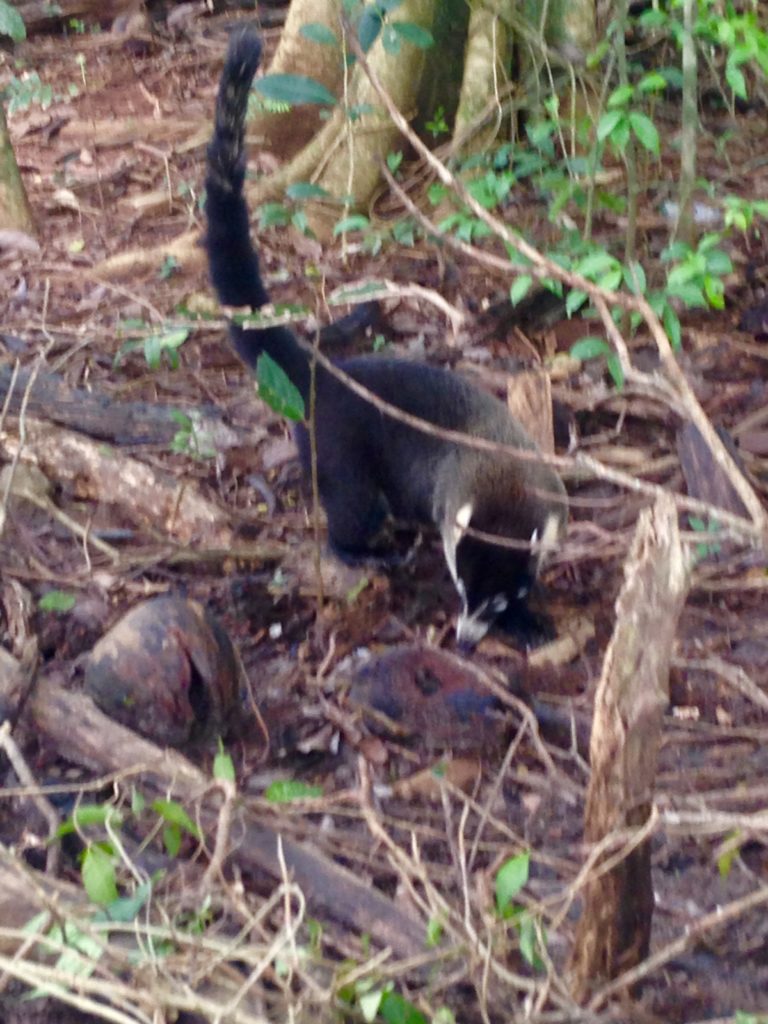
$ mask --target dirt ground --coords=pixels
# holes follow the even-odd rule
[[[215,616],[234,647],[251,690],[230,745],[241,790],[250,800],[277,777],[322,785],[323,800],[313,807],[270,811],[289,835],[312,844],[392,896],[398,887],[398,864],[356,799],[361,754],[376,780],[373,812],[391,839],[418,863],[441,895],[481,933],[487,930],[493,870],[516,849],[530,848],[533,867],[525,898],[543,914],[553,977],[563,975],[580,905],[571,888],[585,857],[581,841],[587,768],[578,743],[546,731],[547,715],[588,730],[594,690],[611,630],[625,554],[644,498],[595,480],[566,480],[573,502],[567,544],[543,577],[543,595],[559,636],[574,640],[567,653],[528,662],[506,637],[493,634],[479,645],[474,664],[501,674],[517,697],[536,701],[543,741],[519,715],[501,730],[463,743],[482,772],[469,801],[456,789],[434,794],[395,783],[459,746],[447,725],[423,715],[413,694],[403,698],[403,737],[373,736],[351,749],[344,687],[352,656],[422,641],[451,650],[456,599],[435,538],[425,534],[415,552],[390,571],[340,568],[314,544],[315,527],[286,424],[259,401],[219,322],[192,325],[173,368],[167,355],[150,367],[143,338],[162,336],[209,301],[203,252],[192,243],[170,261],[154,255],[156,247],[200,229],[205,144],[230,17],[196,20],[184,35],[36,37],[19,51],[54,91],[50,106],[31,105],[8,118],[14,147],[39,229],[39,252],[0,251],[0,366],[56,374],[61,390],[27,409],[29,444],[55,405],[58,430],[84,434],[97,452],[106,446],[202,496],[216,512],[209,532],[177,531],[108,486],[87,485],[53,452],[46,465],[51,502],[110,548],[83,541],[45,505],[11,497],[0,545],[0,643],[18,658],[28,639],[36,639],[40,671],[59,670],[75,690],[82,685],[81,658],[120,616],[142,600],[167,593],[194,600]],[[768,913],[749,899],[768,887],[768,581],[764,554],[726,544],[699,562],[680,625],[657,782],[652,858],[655,899],[651,954],[661,958],[636,989],[636,1002],[603,1007],[585,1020],[732,1021],[737,1013],[768,1014]],[[437,311],[408,297],[385,304],[379,325],[349,343],[358,352],[379,344],[455,366],[503,394],[507,370],[535,350],[549,358],[566,352],[584,326],[561,317],[527,333],[486,311],[503,298],[510,282],[421,242],[411,249],[388,245],[376,256],[269,228],[261,237],[265,273],[276,301],[302,304],[323,324],[339,314],[323,298],[337,285],[372,276],[433,287],[468,315],[458,340]],[[726,311],[684,316],[683,366],[708,415],[733,438],[746,471],[762,498],[768,485],[767,342],[735,327],[743,310],[761,300],[768,262],[764,228],[734,240]],[[632,390],[616,395],[598,365],[561,369],[553,378],[558,448],[575,433],[580,449],[638,477],[683,493],[692,480],[681,468],[681,422],[672,409]],[[471,955],[438,978],[402,968],[409,998],[424,1008],[449,1007],[458,1021],[548,1019],[543,1009],[510,1004],[505,982]],[[700,174],[733,194],[768,197],[765,109],[741,113],[734,127],[711,112],[705,119]],[[41,828],[11,769],[1,760],[0,841],[39,868]],[[89,778],[42,737],[21,728],[17,739],[38,781]],[[185,420],[155,421],[148,409],[204,411],[222,432],[196,454],[175,450]],[[116,435],[82,426],[87,394],[102,404],[102,420],[125,403],[142,403],[150,426]],[[660,203],[675,170],[669,155],[659,185],[644,192],[643,246],[656,255],[668,238]],[[545,210],[527,186],[506,211],[546,244]],[[364,959],[365,936],[338,935],[327,925],[336,958]],[[40,609],[39,600],[53,590],[74,596],[64,611]],[[0,992],[0,1020],[34,1019],[8,1004]],[[18,409],[1,424],[4,438],[19,438]],[[526,971],[516,950],[497,954],[510,971]],[[653,368],[653,349],[640,338],[633,356]],[[316,594],[316,555],[325,573],[324,605]],[[605,238],[623,229],[619,219],[598,225]],[[0,85],[16,73],[8,56],[0,67]],[[64,875],[77,880],[76,860],[64,858]],[[715,144],[725,128],[733,132],[727,149]]]

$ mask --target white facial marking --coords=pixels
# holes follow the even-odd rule
[[[545,525],[541,543],[542,547],[542,552],[544,556],[555,548],[559,542],[562,530],[562,522],[559,516],[553,513],[548,516]]]
[[[472,503],[466,503],[459,508],[456,514],[454,529],[454,536],[457,544],[467,529],[471,520],[473,509]]]
[[[464,646],[475,646],[488,630],[490,623],[480,617],[487,608],[484,604],[480,609],[469,615],[465,605],[460,613],[457,622],[456,632],[457,642]]]
[[[458,578],[456,560],[456,550],[457,540],[448,535],[447,531],[443,531],[442,537],[445,560],[454,583],[459,590],[460,582]]]

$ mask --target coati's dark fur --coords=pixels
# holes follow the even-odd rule
[[[497,616],[526,618],[525,600],[536,576],[542,551],[559,540],[567,517],[565,491],[557,474],[543,463],[474,449],[428,435],[402,423],[363,400],[319,364],[315,376],[315,420],[318,482],[332,547],[343,557],[369,554],[386,516],[436,525],[442,537],[446,560],[463,603],[457,631],[460,641],[475,643]],[[249,90],[261,57],[261,43],[254,30],[245,29],[232,36],[219,88],[206,184],[207,248],[212,280],[220,301],[227,306],[260,308],[269,302],[250,235],[248,212],[243,193],[245,171],[244,126]],[[339,360],[338,367],[385,401],[436,426],[533,451],[536,447],[503,403],[450,372],[408,361],[366,356]],[[252,368],[263,351],[279,364],[310,406],[310,355],[286,326],[249,330],[233,324],[230,337],[243,360]],[[492,544],[471,535],[473,530],[523,543],[516,550]],[[305,469],[310,465],[307,432],[303,426],[298,429],[298,445]]]

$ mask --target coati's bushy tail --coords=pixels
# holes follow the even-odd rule
[[[206,187],[206,211],[208,223],[206,245],[212,282],[220,301],[225,305],[257,309],[271,301],[261,279],[258,256],[251,241],[248,211],[243,192],[246,168],[245,125],[248,98],[253,78],[260,62],[262,48],[260,39],[254,27],[244,27],[232,35],[220,81],[216,106],[213,135],[208,148]],[[292,332],[284,327],[245,330],[233,325],[230,332],[233,343],[246,363],[254,368],[260,354],[266,351],[283,369],[306,398],[309,386],[309,361]]]
[[[206,242],[212,280],[220,301],[226,305],[260,307],[269,301],[261,281],[257,257],[250,239],[248,212],[243,194],[246,165],[244,142],[246,112],[252,79],[259,65],[262,50],[260,38],[252,28],[244,28],[232,36],[218,91],[213,135],[208,150],[208,168],[206,184],[206,208],[208,227]]]

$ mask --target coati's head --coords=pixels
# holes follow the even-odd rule
[[[466,501],[455,509],[450,523],[445,522],[441,531],[446,560],[461,600],[461,607],[457,624],[457,642],[463,646],[474,647],[498,618],[513,614],[516,607],[523,608],[545,557],[563,537],[566,520],[565,500],[558,489],[556,500],[548,501],[526,495],[512,508],[502,508],[494,503]],[[492,543],[481,535],[500,537],[502,543]]]

